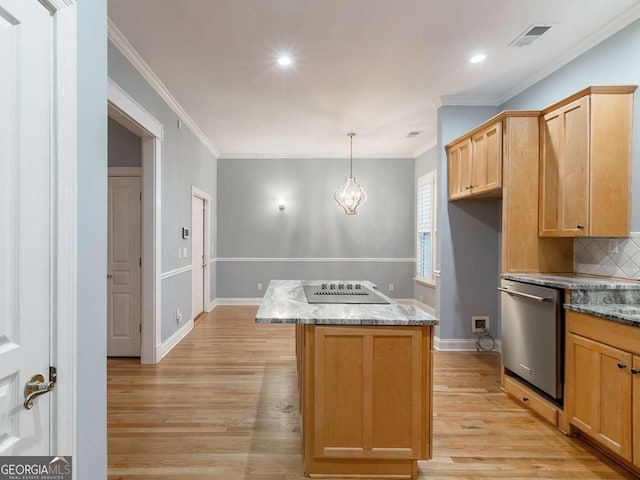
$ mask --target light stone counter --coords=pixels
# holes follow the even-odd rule
[[[257,323],[286,323],[336,325],[370,325],[393,326],[434,326],[439,324],[439,320],[433,316],[415,307],[399,304],[379,292],[371,282],[359,281],[352,283],[359,283],[381,295],[390,304],[308,304],[302,285],[346,282],[333,280],[304,281],[296,280],[272,280],[265,294],[255,318]]]

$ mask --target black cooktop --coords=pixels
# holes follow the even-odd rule
[[[312,285],[304,285],[303,287],[307,300],[308,304],[389,304],[390,302],[381,297],[378,293],[370,289],[359,283],[351,283],[334,282]]]

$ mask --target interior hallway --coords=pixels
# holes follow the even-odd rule
[[[109,480],[176,480],[180,479],[217,480],[303,480],[299,417],[297,407],[294,325],[256,325],[253,320],[257,307],[217,307],[157,366],[139,365],[139,359],[108,359],[108,442]],[[434,460],[419,463],[421,478],[438,479],[630,479],[634,478],[580,441],[567,438],[499,391],[499,357],[495,354],[456,353],[436,353],[434,364]]]

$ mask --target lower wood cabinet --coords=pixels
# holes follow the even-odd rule
[[[569,421],[572,426],[636,469],[640,468],[640,329],[587,315],[567,311],[567,318],[565,404]]]
[[[302,372],[303,400],[303,442],[305,474],[409,475],[413,477],[417,476],[417,460],[431,458],[432,392],[431,376],[432,368],[432,327],[374,326],[323,326],[305,325],[304,338],[300,345],[303,350]]]

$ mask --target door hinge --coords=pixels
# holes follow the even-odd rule
[[[57,382],[57,368],[52,366],[50,366],[49,369],[49,381],[54,384]]]
[[[141,268],[142,264],[142,260],[140,256],[139,261],[139,265]]]
[[[139,324],[139,331],[141,334],[142,329],[141,324]]]
[[[140,192],[139,197],[140,202],[142,199],[142,192]]]

